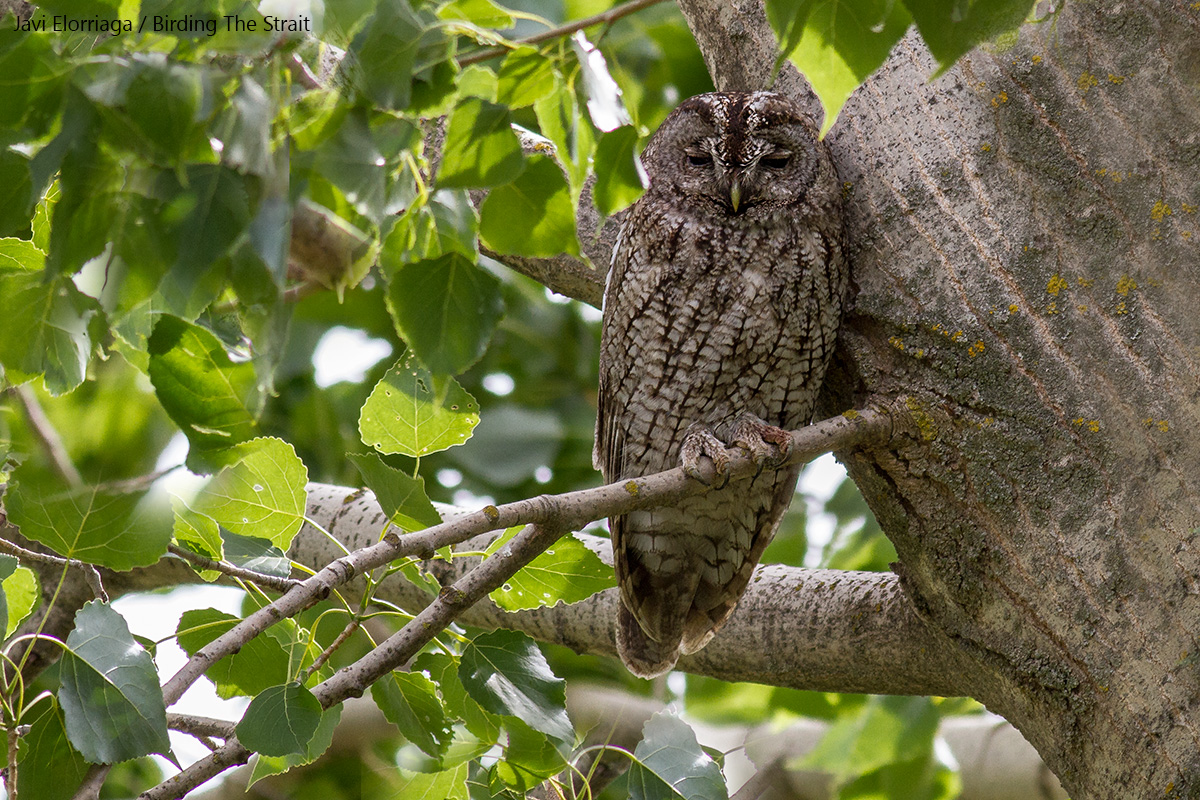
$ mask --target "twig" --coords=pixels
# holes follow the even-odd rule
[[[198,738],[213,737],[227,740],[234,735],[235,723],[224,720],[189,714],[167,713],[167,728]]]
[[[302,583],[298,580],[260,573],[238,567],[223,561],[216,561],[191,551],[178,545],[171,544],[167,547],[171,553],[203,569],[216,571],[228,576],[259,585],[277,592],[286,592]]]
[[[82,477],[73,463],[61,438],[39,403],[31,388],[27,385],[16,386],[13,390],[21,403],[34,434],[41,443],[55,469],[71,487],[78,487],[84,484]]]
[[[98,800],[101,788],[111,768],[111,765],[93,764],[88,770],[83,781],[72,796],[72,800]]]
[[[568,35],[580,30],[599,24],[610,24],[623,17],[665,1],[663,0],[631,0],[631,1],[584,19],[574,21],[513,42],[516,45],[534,44]],[[511,49],[507,47],[495,47],[473,53],[459,60],[460,67],[477,63],[506,54]]]
[[[0,536],[0,551],[13,555],[24,561],[44,564],[57,567],[64,567],[69,566],[78,567],[82,566],[81,562],[66,559],[59,556],[37,552],[22,547]]]
[[[355,632],[361,627],[361,623],[358,617],[350,620],[344,628],[330,645],[323,650],[308,668],[304,672],[304,680],[321,668],[337,649]]]

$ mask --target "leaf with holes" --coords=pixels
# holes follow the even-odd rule
[[[406,353],[385,375],[375,387],[362,408],[358,425],[364,443],[385,454],[400,454],[417,457],[444,450],[467,441],[479,421],[478,406],[474,398],[449,376],[434,376],[410,353]]]
[[[500,588],[490,593],[490,598],[504,611],[517,611],[562,603],[571,604],[616,585],[614,571],[572,534],[568,534],[546,550],[513,576]],[[513,538],[522,528],[515,527],[508,530],[494,541],[487,550],[488,555],[496,552]]]
[[[220,471],[203,489],[192,505],[195,512],[211,518],[230,531],[243,536],[266,539],[285,552],[303,523],[306,503],[307,470],[291,445],[274,437],[262,437],[240,445],[230,453],[238,461]]]

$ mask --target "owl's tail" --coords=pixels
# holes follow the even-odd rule
[[[617,643],[620,657],[631,673],[643,678],[655,678],[671,670],[674,666],[679,654],[679,648],[682,630],[662,642],[651,639],[642,629],[634,616],[622,602],[619,607],[617,627]]]

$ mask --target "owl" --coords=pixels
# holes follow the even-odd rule
[[[744,450],[764,467],[786,456],[787,430],[809,423],[834,343],[848,280],[842,244],[841,188],[832,161],[813,124],[791,100],[771,92],[705,94],[689,98],[667,116],[641,156],[651,185],[622,221],[604,296],[595,463],[609,482],[655,473],[679,465],[698,478],[701,457],[710,457],[720,474],[734,448]],[[622,659],[632,673],[649,678],[670,671],[680,653],[692,653],[706,645],[732,613],[794,493],[799,467],[789,467],[726,483],[672,506],[634,512],[609,520],[620,595],[616,642]]]

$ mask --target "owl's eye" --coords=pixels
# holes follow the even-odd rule
[[[688,153],[687,158],[688,164],[692,166],[706,166],[712,164],[712,156],[707,154],[700,154]]]
[[[790,154],[775,153],[762,158],[761,161],[766,167],[773,169],[781,169],[786,167],[790,162]]]

